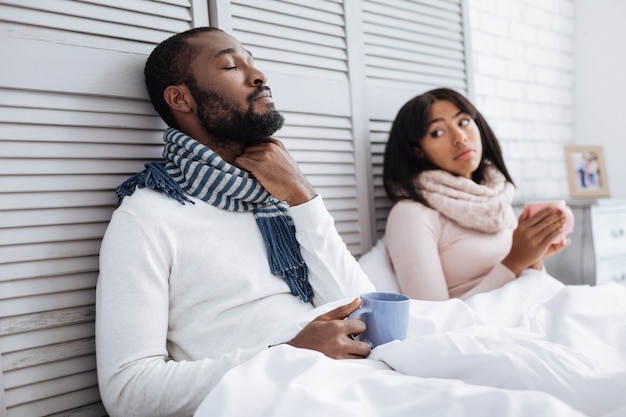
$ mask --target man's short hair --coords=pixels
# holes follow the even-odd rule
[[[191,62],[195,56],[194,49],[186,40],[198,33],[221,30],[215,27],[198,27],[174,35],[157,45],[147,59],[144,70],[145,83],[152,105],[164,121],[171,127],[178,128],[177,124],[169,107],[164,98],[164,92],[167,87],[173,85],[186,84],[194,81],[190,68]]]

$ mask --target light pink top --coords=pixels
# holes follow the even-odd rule
[[[456,297],[465,299],[472,295],[498,288],[515,279],[514,273],[499,262],[510,252],[513,230],[506,229],[494,234],[489,234],[462,227],[442,215],[438,212],[414,201],[402,200],[393,206],[388,216],[385,235],[386,246],[401,291],[414,299],[435,300],[443,300]]]

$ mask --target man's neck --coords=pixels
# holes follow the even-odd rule
[[[210,149],[217,154],[226,162],[230,164],[242,153],[245,147],[244,145],[238,143],[234,140],[219,138],[206,132],[204,129],[191,129],[185,130],[179,129],[179,130]]]

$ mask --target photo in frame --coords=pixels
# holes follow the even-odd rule
[[[575,198],[586,197],[609,197],[609,191],[605,161],[602,146],[590,145],[569,145],[565,147],[565,153],[571,197]]]

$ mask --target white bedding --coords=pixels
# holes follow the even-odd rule
[[[566,286],[541,271],[532,271],[500,289],[475,296],[464,302],[455,299],[442,302],[412,301],[410,326],[407,339],[378,346],[366,360],[332,360],[317,352],[282,345],[267,350],[228,372],[197,410],[195,417],[222,416],[273,416],[277,417],[308,416],[453,416],[468,417],[591,416],[626,417],[626,287],[615,284],[595,287],[583,286]],[[272,343],[290,339],[310,319],[348,300],[317,308],[310,316],[268,340]]]

